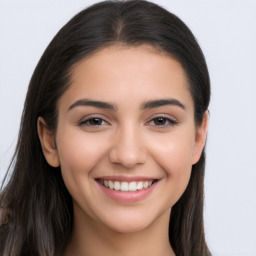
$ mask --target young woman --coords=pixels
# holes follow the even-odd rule
[[[85,256],[116,255],[139,256],[144,255],[210,256],[205,240],[203,221],[203,187],[205,156],[204,151],[207,129],[210,88],[209,77],[204,57],[193,35],[184,23],[171,13],[153,3],[136,1],[105,1],[92,6],[79,13],[62,28],[50,43],[38,64],[30,82],[23,113],[17,148],[12,163],[12,176],[1,193],[2,223],[0,230],[0,251],[2,256],[34,255],[47,256],[60,255]]]

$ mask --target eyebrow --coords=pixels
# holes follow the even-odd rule
[[[69,108],[68,111],[76,107],[83,106],[90,106],[102,109],[112,110],[116,111],[118,109],[116,105],[108,102],[106,102],[95,100],[85,99],[81,99],[72,104]],[[155,108],[168,105],[175,106],[182,108],[184,110],[186,110],[186,107],[181,102],[176,99],[159,99],[155,100],[152,100],[145,102],[142,104],[141,103],[140,109],[145,110],[143,109],[148,109]]]
[[[90,106],[103,109],[113,110],[117,110],[117,107],[113,104],[106,102],[94,100],[84,99],[80,99],[82,100],[79,100],[74,103],[69,107],[68,111],[76,107],[81,106]]]
[[[187,110],[186,109],[185,105],[181,103],[181,102],[176,99],[158,99],[160,100],[156,100],[148,101],[146,102],[141,105],[141,109],[144,109],[155,108],[168,105],[175,106],[182,108],[183,110]]]

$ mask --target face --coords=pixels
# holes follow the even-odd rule
[[[166,214],[181,196],[186,188],[190,178],[192,165],[197,162],[203,149],[206,132],[206,125],[195,127],[193,101],[188,89],[188,85],[184,71],[179,62],[169,56],[157,52],[149,46],[141,46],[133,48],[127,48],[119,46],[113,46],[104,49],[76,64],[72,71],[71,84],[69,88],[61,97],[58,102],[58,124],[54,138],[45,125],[43,120],[39,118],[38,129],[40,138],[45,157],[50,165],[55,166],[60,165],[64,181],[73,199],[75,217],[82,216],[93,222],[119,232],[131,232],[144,229]]]

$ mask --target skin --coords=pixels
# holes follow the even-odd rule
[[[64,181],[73,199],[74,207],[74,223],[72,237],[66,251],[66,255],[112,255],[137,256],[174,255],[168,237],[168,226],[171,209],[186,189],[191,173],[192,165],[198,161],[205,143],[208,117],[206,113],[203,122],[200,126],[195,126],[193,101],[189,91],[189,86],[183,69],[179,62],[149,46],[127,47],[114,45],[101,50],[77,63],[73,69],[70,86],[58,101],[58,123],[56,132],[50,131],[42,118],[38,118],[38,132],[44,154],[46,159],[50,165],[56,167],[60,165]],[[147,197],[135,202],[117,202],[103,193],[95,179],[107,175],[128,177],[141,176],[157,179],[154,189]],[[105,109],[95,106],[82,105],[76,102],[83,99],[110,103],[114,109]],[[145,107],[145,103],[163,99],[174,99],[171,104],[155,107]]]

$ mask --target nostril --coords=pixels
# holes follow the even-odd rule
[[[145,163],[146,159],[146,154],[144,151],[137,148],[120,147],[120,146],[112,149],[109,155],[110,162],[124,166],[126,168],[130,169],[137,165],[137,164],[141,164]]]

